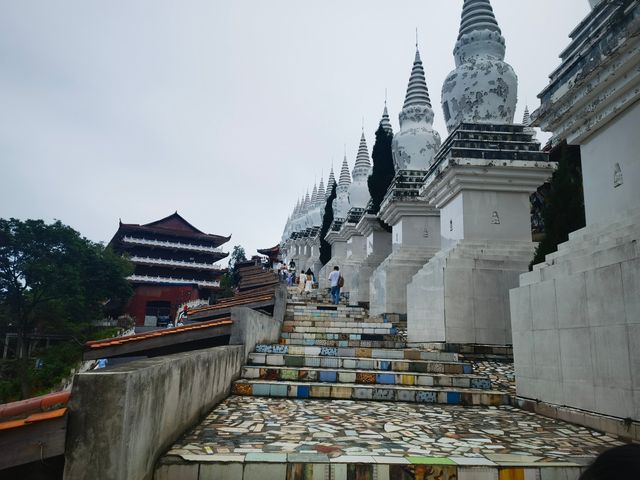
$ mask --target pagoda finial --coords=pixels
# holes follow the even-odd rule
[[[476,30],[490,30],[502,34],[500,29],[489,0],[465,0],[462,13],[460,28],[458,39],[466,34]]]
[[[388,112],[386,98],[385,99],[385,103],[383,112],[382,117],[379,123],[379,124],[388,134],[393,135],[393,130]]]
[[[413,66],[408,86],[403,108],[410,107],[416,105],[425,105],[431,108],[431,103],[426,82],[425,74],[419,51],[416,45],[416,52]]]
[[[312,209],[314,207],[317,205],[318,201],[318,192],[317,183],[314,182],[314,186],[312,191],[311,200],[310,198],[311,205],[310,203]]]
[[[322,206],[326,200],[326,196],[324,182],[322,176],[320,182],[317,197],[317,201],[320,206]]]
[[[362,177],[367,178],[370,172],[371,166],[368,149],[364,132],[362,132],[360,142],[356,159],[353,171],[353,179],[354,181],[358,178]]]
[[[529,106],[525,106],[525,110],[524,112],[522,124],[524,125],[524,132],[529,134],[533,136],[531,137],[536,137],[536,133],[535,129],[531,126],[531,122],[532,124],[530,113],[528,107]]]
[[[351,182],[351,177],[348,165],[346,154],[345,155],[343,161],[340,175],[338,183],[338,188],[346,191]]]
[[[331,194],[333,187],[336,183],[334,172],[333,163],[332,161],[332,164],[328,181],[327,186],[326,195],[327,199]]]

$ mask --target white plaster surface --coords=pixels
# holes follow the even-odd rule
[[[438,253],[414,276],[407,288],[407,313],[408,341],[413,343],[434,342],[491,344],[511,344],[511,327],[509,311],[509,289],[517,286],[519,273],[526,271],[533,253],[534,244],[530,242],[486,242],[463,240],[454,246]]]
[[[514,357],[518,396],[584,409],[621,418],[640,419],[640,316],[637,311],[640,294],[640,213],[632,216],[605,224],[593,225],[571,235],[570,239],[531,272],[521,275],[520,287],[511,291],[511,316],[513,321]]]

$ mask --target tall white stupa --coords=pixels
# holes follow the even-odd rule
[[[396,173],[383,201],[378,216],[383,222],[392,227],[392,251],[371,275],[369,286],[369,296],[370,312],[374,314],[406,314],[407,302],[406,287],[412,277],[440,248],[440,237],[434,233],[440,230],[438,211],[419,195],[419,190],[441,144],[440,135],[433,128],[434,113],[432,108],[419,50],[416,44],[416,51],[403,108],[399,116],[400,129],[393,138],[392,149]]]
[[[504,61],[506,45],[489,0],[465,0],[462,13],[459,34],[454,50],[455,68],[447,77],[442,88],[442,106],[449,133],[461,122],[472,123],[509,124],[513,123],[517,100],[517,92],[518,84],[517,77],[512,67]]]
[[[433,128],[434,115],[428,90],[423,66],[418,48],[416,48],[415,58],[407,90],[403,108],[399,115],[400,129],[394,137],[392,147],[396,171],[407,170],[426,170],[430,164],[441,143],[440,135]]]

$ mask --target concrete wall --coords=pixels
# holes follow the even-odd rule
[[[618,216],[627,209],[637,208],[640,203],[640,191],[637,187],[640,183],[640,163],[638,155],[640,151],[640,136],[637,129],[640,124],[640,101],[637,101],[634,105],[609,123],[606,128],[600,130],[581,145],[581,153],[584,187],[586,218],[587,226],[599,222],[608,222],[613,217]],[[621,168],[616,175],[616,166]]]
[[[243,358],[245,363],[250,353],[254,351],[256,344],[261,343],[277,343],[281,329],[284,312],[284,308],[281,310],[282,314],[272,317],[245,307],[236,307],[231,309],[233,322],[229,344],[232,345],[243,345]],[[276,312],[278,309],[278,303],[276,300]]]
[[[227,346],[132,362],[122,366],[76,375],[69,405],[69,417],[65,461],[64,480],[86,479],[117,480],[151,479],[156,460],[180,434],[200,420],[204,415],[229,394],[231,382],[237,378],[244,361],[243,346]]]
[[[636,226],[636,234],[621,235],[603,248],[589,242],[581,244],[576,237],[561,251],[568,252],[558,256],[532,272],[521,276],[521,287],[511,290],[511,310],[515,369],[518,396],[534,399],[557,405],[565,405],[610,416],[640,420],[640,249],[637,244],[640,232]],[[606,233],[595,236],[606,243]]]
[[[230,341],[232,345],[137,361],[122,366],[76,375],[71,398],[66,450],[65,480],[86,479],[138,480],[152,478],[154,465],[159,457],[179,435],[196,423],[217,404],[229,395],[232,381],[238,378],[249,353],[257,343],[277,341],[286,308],[286,287],[280,286],[277,290],[273,317],[242,307],[232,309],[233,324]]]

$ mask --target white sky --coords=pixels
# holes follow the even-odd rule
[[[107,242],[116,231],[119,218],[128,223],[148,223],[177,211],[204,232],[233,236],[226,249],[241,243],[249,255],[279,242],[284,224],[296,201],[324,173],[325,183],[332,161],[339,172],[345,142],[350,166],[354,164],[363,118],[370,152],[387,89],[394,131],[398,129],[397,116],[402,105],[414,55],[416,27],[435,114],[435,128],[446,138],[440,99],[441,84],[454,65],[452,51],[457,35],[463,0],[326,0],[320,3],[298,0],[0,0],[0,217],[59,219],[93,240]],[[492,5],[507,42],[507,59],[519,76],[519,101],[516,120],[520,122],[526,101],[532,111],[539,105],[536,96],[544,88],[571,31],[588,12],[588,0],[492,0]]]

